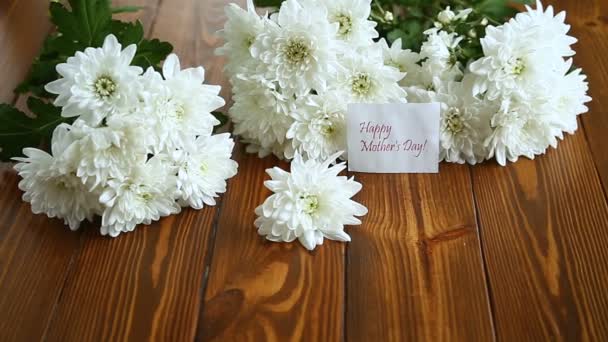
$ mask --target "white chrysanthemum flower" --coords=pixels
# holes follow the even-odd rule
[[[328,80],[335,71],[337,65],[334,39],[338,26],[330,24],[326,19],[327,13],[326,8],[309,1],[301,3],[296,0],[286,0],[281,6],[280,11],[272,16],[272,20],[267,22],[266,28],[257,38],[251,48],[251,54],[265,64],[265,76],[271,81],[276,81],[285,94],[307,95],[312,89],[324,92]]]
[[[102,216],[101,234],[116,237],[121,233],[133,231],[137,225],[150,223],[168,215],[179,213],[182,208],[176,203],[177,184],[176,170],[164,155],[156,155],[145,163],[134,165],[129,176],[123,180],[112,179],[107,182],[107,186],[99,198],[100,202],[106,206]]]
[[[577,115],[588,112],[588,108],[585,104],[592,100],[587,94],[589,87],[586,78],[581,69],[570,71],[572,67],[572,60],[567,60],[557,74],[555,80],[551,80],[551,90],[549,96],[551,97],[547,105],[551,107],[548,111],[552,117],[552,125],[554,128],[554,135],[561,139],[564,133],[573,134],[578,128]]]
[[[92,189],[98,186],[105,186],[108,179],[124,179],[130,172],[131,166],[135,163],[141,163],[145,162],[148,152],[146,141],[150,140],[145,128],[137,121],[118,120],[115,115],[102,127],[90,127],[83,120],[78,120],[71,126],[59,126],[58,129],[67,129],[76,141],[74,148],[75,152],[69,162],[74,164],[76,168],[76,175],[81,178],[83,183],[87,184]]]
[[[116,111],[120,111],[129,106],[136,96],[132,95],[137,92],[137,78],[142,72],[142,68],[130,64],[136,52],[136,45],[131,45],[123,50],[114,35],[108,35],[101,48],[88,48],[83,52],[77,52],[75,56],[67,58],[67,63],[58,64],[56,70],[63,77],[44,86],[48,92],[58,95],[54,103],[62,108],[62,117],[74,117],[79,116],[90,125],[98,125],[107,115]]]
[[[575,51],[570,47],[577,42],[576,38],[567,35],[570,29],[570,25],[565,24],[566,14],[564,10],[555,16],[553,6],[548,6],[545,11],[541,2],[537,0],[536,5],[536,9],[532,9],[530,6],[526,6],[527,12],[518,13],[509,23],[520,26],[520,30],[533,30],[536,41],[542,43],[543,48],[547,54],[563,57],[570,57],[575,55]]]
[[[225,40],[225,44],[216,50],[217,55],[229,56],[225,69],[231,76],[248,69],[255,69],[256,65],[250,51],[251,47],[259,34],[261,34],[264,28],[264,21],[256,12],[252,0],[247,0],[247,10],[243,10],[237,5],[232,3],[227,6],[225,10],[227,19],[224,29],[217,33]]]
[[[296,154],[291,166],[291,174],[279,168],[268,169],[267,172],[273,179],[265,182],[265,186],[275,193],[256,209],[257,218],[255,222],[259,234],[271,241],[278,241],[291,242],[298,239],[306,249],[312,250],[318,245],[322,244],[324,238],[341,241],[350,241],[350,237],[344,232],[344,225],[357,225],[362,222],[355,216],[362,216],[368,213],[366,207],[350,199],[361,190],[361,184],[338,174],[346,168],[344,163],[329,167],[341,153],[332,156],[326,161],[322,163],[312,160],[304,161],[300,155]]]
[[[379,103],[400,102],[405,101],[406,92],[400,87],[399,82],[405,75],[395,68],[385,65],[383,60],[382,51],[376,50],[358,54],[353,54],[346,56],[343,61],[344,68],[339,73],[336,81],[335,88],[343,94],[344,98],[342,101],[348,103]]]
[[[164,80],[151,68],[146,71],[144,78],[148,84],[149,98],[149,110],[154,122],[152,128],[156,133],[158,141],[158,148],[162,149],[166,148],[171,149],[183,147],[194,136],[211,134],[214,126],[221,123],[210,113],[226,104],[219,95],[221,86],[208,85],[204,84],[204,69],[200,67],[181,70],[177,55],[172,54],[167,57],[163,65],[163,72]]]
[[[294,109],[294,98],[283,95],[277,88],[276,84],[260,76],[248,77],[234,77],[232,81],[234,94],[233,99],[235,103],[228,111],[234,125],[234,134],[241,135],[247,140],[257,144],[265,151],[272,151],[275,145],[283,145],[286,139],[286,134],[293,121],[290,114]]]
[[[454,33],[448,33],[444,31],[427,31],[427,39],[423,44],[421,48],[420,56],[424,61],[422,67],[428,74],[445,81],[457,81],[463,76],[462,67],[456,55],[456,51],[463,38]]]
[[[189,150],[183,150],[174,152],[173,157],[178,168],[177,175],[177,185],[180,200],[185,204],[195,209],[202,209],[204,204],[212,206],[216,204],[214,197],[226,191],[226,180],[236,175],[238,166],[236,162],[230,159],[234,145],[234,141],[230,138],[230,134],[226,133],[207,137],[198,137]]]
[[[464,163],[475,164],[484,160],[485,156],[485,150],[483,144],[483,140],[489,133],[489,122],[488,114],[484,112],[484,104],[480,101],[472,96],[470,82],[450,82],[447,87],[436,94],[434,101],[439,102],[441,106],[440,137],[440,160],[449,162],[462,164]]]
[[[383,37],[377,44],[379,45],[383,52],[384,64],[395,68],[407,75],[403,80],[409,79],[411,74],[417,73],[420,68],[418,62],[422,59],[419,54],[410,50],[404,50],[402,47],[402,38],[396,39],[390,47]]]
[[[44,151],[32,148],[25,148],[23,152],[26,158],[14,158],[18,163],[14,168],[23,179],[19,182],[19,187],[24,193],[22,199],[30,203],[33,214],[45,213],[48,217],[62,219],[73,230],[77,230],[84,219],[92,220],[93,216],[99,212],[100,206],[97,198],[98,194],[87,189],[76,175],[75,170],[70,170],[59,160]],[[56,147],[53,152],[58,152]]]
[[[371,45],[373,40],[378,37],[378,33],[375,29],[377,23],[373,21],[369,20],[371,9],[371,0],[317,0],[318,3],[327,7],[328,19],[330,23],[338,24],[337,39],[344,41],[351,47],[356,46],[366,47]]]
[[[346,120],[347,104],[339,96],[336,92],[329,92],[322,95],[311,95],[303,99],[298,107],[292,114],[295,121],[287,133],[287,138],[292,139],[292,143],[295,150],[309,159],[313,159],[323,161],[328,159],[337,152],[346,150]]]
[[[506,165],[506,161],[516,162],[522,156],[532,159],[537,155],[544,153],[549,146],[556,147],[557,141],[552,133],[551,128],[547,121],[548,119],[546,112],[543,111],[531,101],[519,101],[514,98],[500,100],[498,109],[491,117],[490,124],[493,132],[487,137],[484,143],[488,152],[488,158],[495,158],[500,165]],[[541,107],[545,102],[542,98],[539,102]]]
[[[536,88],[547,83],[547,76],[557,71],[563,63],[563,58],[571,56],[575,53],[570,47],[577,40],[566,35],[570,27],[563,23],[565,15],[562,11],[557,17],[553,17],[553,10],[550,6],[547,12],[543,12],[542,6],[539,1],[537,12],[530,9],[528,13],[519,15],[514,19],[499,27],[488,27],[486,31],[486,37],[481,40],[484,57],[470,64],[470,70],[478,76],[474,89],[475,94],[485,93],[490,100],[494,100],[502,96],[510,96],[513,92],[518,96],[525,96],[526,91],[532,88]]]

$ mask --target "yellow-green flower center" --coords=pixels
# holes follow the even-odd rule
[[[323,135],[328,136],[329,136],[333,135],[336,129],[333,122],[327,117],[324,117],[320,125],[320,131]]]
[[[254,35],[249,35],[245,38],[244,43],[247,48],[250,48],[253,44],[256,38]]]
[[[459,133],[463,131],[465,127],[464,119],[461,114],[460,110],[457,108],[450,108],[445,115],[445,125],[448,131],[449,131],[453,134]]]
[[[386,64],[387,66],[391,66],[397,69],[401,72],[403,73],[407,71],[407,70],[406,66],[396,61],[392,60],[391,60],[387,63]]]
[[[102,75],[95,80],[94,86],[94,90],[98,97],[105,99],[112,96],[116,92],[117,86],[113,79],[110,76]]]
[[[364,96],[368,95],[371,89],[373,84],[372,79],[369,74],[361,73],[353,77],[352,80],[351,85],[353,93],[359,96]]]
[[[147,192],[139,195],[140,199],[144,202],[148,203],[149,202],[153,199],[153,195],[151,193],[147,193]]]
[[[352,19],[349,15],[341,13],[334,16],[334,20],[339,24],[339,28],[338,33],[341,36],[345,36],[349,35],[352,31],[353,25]]]
[[[301,194],[300,199],[302,202],[302,207],[305,214],[311,215],[315,213],[318,209],[319,208],[319,204],[318,197],[314,195],[302,195]]]
[[[201,173],[206,173],[209,169],[208,165],[206,164],[208,163],[202,162],[200,165],[200,169]]]
[[[287,43],[285,47],[283,52],[286,58],[287,62],[293,65],[297,65],[302,63],[308,58],[310,54],[310,50],[304,40],[300,39],[290,39]]]

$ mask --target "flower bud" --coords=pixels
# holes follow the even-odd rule
[[[384,17],[385,20],[388,21],[392,21],[394,20],[394,16],[392,12],[388,11],[386,11]]]
[[[447,8],[439,13],[437,18],[440,23],[444,24],[448,24],[452,22],[455,19],[456,15],[453,11],[452,12],[449,6]]]

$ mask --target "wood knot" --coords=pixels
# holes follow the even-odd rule
[[[203,320],[202,320],[204,336],[203,340],[210,340],[219,335],[228,328],[231,324],[235,322],[234,318],[241,312],[245,300],[245,296],[242,290],[238,289],[228,289],[212,298],[204,304]]]
[[[466,225],[462,225],[447,230],[434,236],[430,237],[423,236],[418,242],[425,254],[430,255],[432,252],[432,248],[440,243],[455,240],[475,232],[474,227]]]

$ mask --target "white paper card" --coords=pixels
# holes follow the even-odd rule
[[[347,116],[348,165],[350,171],[370,173],[437,173],[439,161],[439,137],[440,105],[436,103],[421,104],[399,103],[392,104],[349,104]]]

